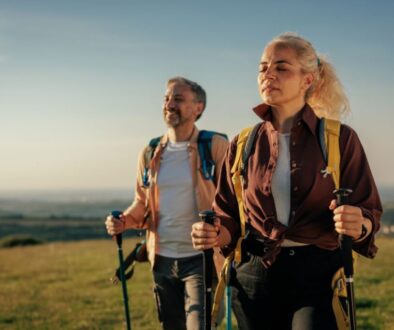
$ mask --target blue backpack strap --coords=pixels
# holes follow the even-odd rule
[[[150,140],[148,147],[146,150],[144,155],[145,165],[142,175],[143,187],[148,188],[150,184],[149,179],[150,162],[153,157],[156,148],[160,142],[162,136],[158,137],[157,137]]]
[[[254,145],[255,139],[257,132],[261,126],[264,122],[263,120],[263,122],[256,124],[253,128],[248,137],[242,154],[241,171],[241,176],[245,176],[247,170],[249,157],[251,152]]]
[[[327,147],[325,139],[325,124],[326,120],[323,116],[319,121],[318,131],[318,135],[320,147],[323,155],[323,158],[326,164],[327,164],[328,160],[327,149]]]
[[[199,155],[201,160],[201,167],[203,175],[206,180],[210,180],[214,181],[215,163],[212,158],[211,152],[212,144],[212,139],[214,135],[219,135],[223,137],[227,140],[228,139],[226,134],[220,133],[213,131],[201,130],[199,133],[197,142],[198,146]]]

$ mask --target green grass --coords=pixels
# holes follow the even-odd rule
[[[356,270],[355,283],[355,291],[357,306],[357,318],[360,329],[377,329],[385,330],[394,329],[394,269],[393,265],[394,253],[394,239],[380,237],[377,242],[379,249],[378,253],[375,259],[371,260],[363,258],[358,258],[358,265]]]
[[[122,329],[123,315],[123,307],[121,287],[112,285],[109,280],[118,264],[116,244],[109,239],[107,240],[74,242],[66,243],[51,243],[46,245],[30,247],[22,247],[0,250],[0,290],[2,298],[0,300],[0,329]],[[132,282],[128,283],[133,325],[135,329],[154,329],[158,328],[151,290],[151,278],[149,270],[149,264],[139,264]],[[123,245],[130,247],[134,245],[127,241]]]
[[[37,246],[0,249],[0,329],[124,329],[124,314],[121,287],[112,285],[109,280],[118,264],[116,245],[112,240],[99,240],[62,243],[57,242]],[[359,329],[394,329],[394,268],[391,263],[394,258],[394,239],[379,238],[378,243],[380,250],[376,259],[372,261],[360,259],[358,263],[358,272],[355,278],[355,290],[358,306],[357,313]],[[133,328],[139,330],[150,330],[159,329],[152,292],[152,280],[148,263],[138,264],[133,279],[128,282],[128,286]],[[123,243],[128,252],[134,245],[135,240],[129,239]]]
[[[29,217],[21,216],[20,218],[14,217],[0,216],[0,242],[4,237],[8,237],[26,235],[38,240],[45,242],[64,241],[72,241],[92,239],[104,239],[108,237],[104,225],[104,216],[100,218],[96,217],[85,218],[81,217],[61,216],[39,217]],[[142,231],[140,230],[128,230],[125,234],[126,237],[134,237],[139,235]]]

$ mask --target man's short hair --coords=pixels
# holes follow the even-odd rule
[[[172,78],[168,80],[167,85],[167,86],[173,83],[179,83],[187,85],[193,93],[195,97],[195,101],[203,104],[203,110],[205,109],[207,101],[206,93],[204,89],[197,83],[183,77],[178,76]],[[195,119],[197,120],[201,117],[202,113]]]

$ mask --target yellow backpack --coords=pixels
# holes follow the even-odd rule
[[[215,293],[212,309],[212,320],[215,321],[218,313],[224,292],[225,286],[229,284],[230,269],[233,262],[237,263],[241,262],[241,245],[246,233],[245,231],[246,217],[244,211],[242,184],[244,172],[247,168],[248,158],[254,142],[256,134],[261,124],[243,129],[238,137],[235,160],[231,169],[232,181],[235,191],[238,204],[241,226],[241,235],[237,242],[235,250],[226,258]],[[340,128],[341,122],[332,119],[322,118],[319,124],[319,141],[327,166],[323,172],[325,176],[331,173],[336,189],[340,188],[340,153],[339,144]],[[350,323],[346,308],[347,296],[344,272],[343,268],[340,268],[333,277],[332,282],[333,295],[332,304],[337,323],[338,329],[343,330],[348,329]],[[353,260],[357,254],[353,252]]]

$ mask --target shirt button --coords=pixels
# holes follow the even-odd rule
[[[294,168],[298,165],[295,164],[297,163],[293,161],[292,163],[292,167]]]
[[[297,124],[299,127],[301,125],[301,121],[298,121]]]
[[[292,146],[296,146],[296,142],[294,140],[292,143]]]
[[[293,210],[291,213],[293,217],[295,216],[296,212]]]
[[[298,186],[294,186],[296,187],[293,187],[293,191],[298,191]]]

